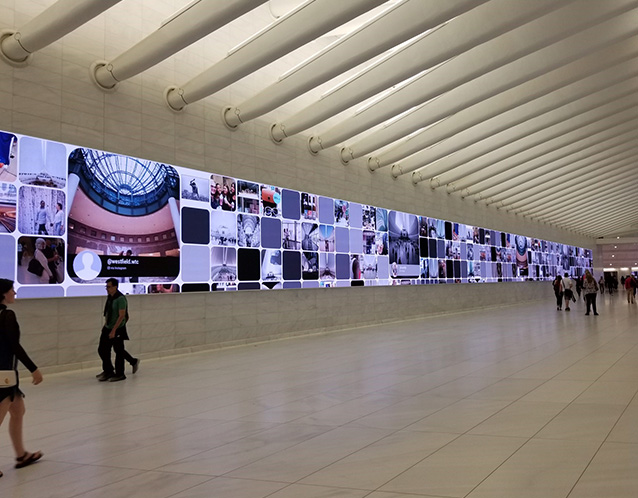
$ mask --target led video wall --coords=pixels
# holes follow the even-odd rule
[[[591,250],[470,225],[386,209],[251,181],[0,131],[0,277],[14,279],[21,297],[47,297],[103,295],[105,279],[115,276],[121,283],[121,290],[130,294],[262,289],[495,282],[551,279],[565,271],[576,277],[592,266]]]

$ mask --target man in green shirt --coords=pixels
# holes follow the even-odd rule
[[[124,348],[124,341],[129,339],[126,327],[128,319],[128,304],[125,296],[118,290],[119,282],[114,278],[109,278],[106,282],[106,288],[108,295],[104,310],[105,324],[102,329],[98,349],[98,353],[102,361],[103,371],[96,376],[100,382],[107,381],[114,382],[126,379],[124,372],[125,360],[133,366],[133,373],[137,372],[140,364],[140,360],[131,356]],[[111,349],[115,350],[115,370],[111,359]]]

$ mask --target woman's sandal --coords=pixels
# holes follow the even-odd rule
[[[26,452],[22,457],[16,458],[15,468],[18,469],[26,467],[36,462],[41,459],[43,455],[41,451],[37,451],[33,453]]]

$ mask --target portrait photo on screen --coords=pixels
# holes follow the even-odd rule
[[[315,223],[302,222],[302,240],[301,244],[303,250],[308,251],[318,251],[319,247],[319,225]]]
[[[353,279],[358,280],[362,278],[362,256],[357,254],[352,254],[350,260],[350,278]]]
[[[181,194],[182,199],[185,200],[208,203],[210,199],[210,182],[208,178],[192,176],[182,173],[181,182],[182,189]]]
[[[375,236],[376,254],[379,255],[388,255],[388,232],[377,232]]]
[[[376,232],[368,230],[363,230],[362,234],[363,240],[363,254],[375,254],[377,249],[376,244]]]
[[[235,246],[237,243],[237,215],[233,212],[215,210],[211,212],[211,218],[210,222],[211,232],[210,237],[213,245],[222,246]]]
[[[263,249],[261,255],[261,278],[263,282],[278,282],[282,280],[282,251],[278,249]]]
[[[29,237],[23,236],[18,239],[18,259],[19,265],[17,271],[17,279],[20,284],[58,284],[64,282],[65,278],[64,266],[65,250],[64,240],[59,238],[49,237]]]
[[[77,187],[69,190],[67,270],[72,280],[81,283],[93,283],[102,282],[111,277],[120,279],[125,278],[132,282],[155,282],[169,281],[178,276],[180,267],[180,248],[178,239],[180,182],[178,173],[173,166],[90,149],[76,149],[69,155],[69,177]]]
[[[0,233],[11,233],[15,231],[16,226],[17,189],[14,184],[0,182]]]
[[[420,278],[423,279],[429,279],[429,262],[428,258],[421,258],[420,263],[421,269],[420,274]]]
[[[334,199],[334,225],[342,227],[348,227],[350,222],[350,203],[347,201]]]
[[[60,190],[47,188],[37,187],[23,186],[19,188],[18,197],[18,230],[24,234],[45,235],[63,235],[65,231],[66,219],[66,197],[64,192]]]
[[[56,188],[64,188],[66,184],[67,173],[66,146],[60,143],[28,137],[22,137],[19,144],[20,150],[18,177],[23,184]]]
[[[234,282],[237,278],[237,260],[236,249],[233,247],[213,247],[211,250],[211,280],[214,282]]]
[[[322,252],[335,252],[335,227],[331,225],[325,225],[321,224],[319,228],[319,250]]]
[[[261,185],[260,202],[261,200],[261,212],[263,216],[270,217],[281,217],[282,213],[282,201],[281,188],[269,185]]]
[[[389,216],[389,248],[390,264],[392,268],[396,270],[395,277],[413,276],[418,277],[420,272],[419,239],[419,225],[417,216],[411,214],[394,211],[390,211]]]
[[[237,242],[239,247],[260,247],[261,235],[260,218],[259,217],[245,214],[239,214],[237,217]]]
[[[303,252],[301,260],[302,266],[302,278],[305,280],[317,280],[319,277],[319,252]]]
[[[319,254],[319,269],[320,271],[319,276],[320,280],[331,280],[336,279],[336,261],[334,253],[328,253],[324,252]]]
[[[302,232],[302,223],[299,221],[284,220],[282,224],[282,249],[301,250]]]
[[[241,213],[245,213],[257,215],[260,213],[259,191],[259,184],[243,180],[237,180],[236,184],[237,188],[236,199],[237,197],[237,211]]]
[[[301,214],[303,219],[308,220],[318,220],[318,196],[313,194],[302,192],[300,201],[301,205]]]
[[[16,136],[12,134],[0,131],[0,182],[15,182],[18,170],[18,141]]]
[[[516,235],[515,237],[516,259],[516,263],[519,269],[519,275],[523,276],[527,276],[528,272],[528,261],[527,257],[528,253],[528,244],[527,237],[523,236]]]
[[[214,174],[210,178],[210,205],[213,210],[236,211],[237,197],[235,180],[232,178]]]
[[[376,231],[376,207],[368,205],[362,205],[362,226],[363,230],[367,230]]]
[[[422,237],[427,237],[429,236],[428,223],[428,218],[424,216],[420,216],[419,218],[418,216],[419,222],[419,235]]]

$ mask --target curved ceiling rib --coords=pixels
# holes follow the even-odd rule
[[[0,33],[0,55],[5,62],[14,65],[24,65],[28,63],[30,55],[64,36],[121,1],[119,0],[102,0],[98,2],[91,0],[59,0],[30,21],[21,28],[15,31],[7,30]]]
[[[621,198],[625,195],[630,194],[638,187],[638,180],[634,180],[628,183],[626,181],[622,186],[618,187],[608,188],[604,185],[588,191],[568,202],[556,204],[547,210],[541,213],[536,213],[528,216],[546,222],[551,222],[558,223],[563,222],[571,217],[578,216],[586,219],[588,223],[595,221],[599,211],[595,208],[603,206],[605,209],[607,204]]]
[[[459,56],[453,61],[438,68],[434,73],[438,71],[451,75],[463,74],[462,78],[449,85],[447,89],[451,89],[470,80],[474,77],[498,68],[559,41],[583,29],[603,21],[600,10],[595,13],[586,10],[576,9],[568,4],[560,9],[530,22],[514,31],[507,32]],[[425,104],[421,107],[413,109],[400,118],[389,123],[355,143],[346,145],[342,152],[342,159],[346,161],[361,157],[392,143],[422,128],[424,123],[432,124],[429,105]],[[615,9],[609,16],[620,14],[619,10]],[[475,63],[478,70],[467,71]],[[574,16],[574,10],[578,10],[578,16]],[[433,75],[426,75],[424,79],[431,78]],[[563,6],[559,2],[553,6]]]
[[[528,168],[536,158],[542,161],[547,154],[579,140],[584,140],[599,133],[599,129],[616,122],[617,117],[620,121],[623,114],[622,109],[628,109],[637,108],[636,95],[614,101],[613,105],[604,106],[604,110],[598,109],[571,118],[563,122],[549,126],[545,129],[530,134],[529,139],[523,139],[513,143],[511,147],[503,147],[496,152],[489,154],[481,158],[487,161],[486,168],[496,166],[503,161],[507,161],[507,177],[512,177],[516,169],[520,167]],[[501,169],[497,167],[490,171],[497,176],[473,186],[482,190],[476,194],[478,200],[482,200],[489,205],[502,200],[510,187],[506,185],[500,173]],[[518,150],[510,152],[513,147]]]
[[[384,2],[385,0],[319,0],[308,0],[299,7],[276,21],[268,27],[229,53],[227,57],[218,62],[182,86],[167,88],[165,96],[167,104],[174,110],[181,110],[188,104],[202,99],[208,96],[277,59],[336,27],[368,11]],[[301,25],[305,29],[298,29]]]
[[[608,171],[613,171],[614,168],[623,166],[625,162],[633,160],[636,151],[633,143],[616,148],[605,150],[599,157],[576,161],[547,172],[542,172],[536,177],[526,182],[512,181],[513,187],[508,190],[508,197],[494,205],[498,208],[502,208],[507,211],[515,211],[534,207],[536,202],[541,201],[546,193],[550,195],[554,188],[560,187],[564,181],[580,178],[581,168],[594,174],[604,173]]]
[[[606,180],[610,184],[615,180],[626,181],[626,174],[636,167],[632,157],[623,161],[613,163],[606,168],[602,168],[591,171],[586,174],[577,176],[572,175],[566,179],[564,174],[561,183],[547,189],[542,203],[546,204],[550,204],[587,188],[597,186],[600,182],[600,173],[607,173]],[[532,210],[534,203],[531,203],[525,207]]]
[[[480,2],[473,1],[441,2],[437,0],[406,0],[385,11],[290,71],[280,77],[277,81],[242,103],[226,109],[223,115],[227,125],[232,128],[269,112],[323,83],[403,42],[443,23],[450,19],[478,6]],[[287,137],[285,127],[281,132]]]
[[[497,192],[487,190],[502,183],[501,173],[513,174],[517,168],[526,167],[534,160],[543,160],[548,154],[560,151],[577,143],[589,143],[599,134],[604,133],[613,127],[615,129],[638,116],[636,109],[638,104],[630,96],[603,107],[603,109],[596,109],[536,132],[525,138],[507,145],[485,155],[468,165],[475,172],[449,184],[449,192],[468,188],[480,201]]]
[[[557,7],[556,2],[545,0],[515,5],[507,0],[493,0],[485,4],[463,1],[448,2],[416,0],[401,5],[389,12],[382,22],[391,21],[385,30],[389,32],[425,31],[451,19],[449,25],[442,26],[434,32],[426,33],[392,53],[382,60],[340,85],[317,101],[289,118],[283,123],[275,123],[272,127],[273,140],[278,141],[303,131],[380,92],[500,34],[508,31]],[[453,19],[455,12],[471,9],[468,13]],[[373,36],[377,33],[365,33],[374,26],[367,26],[361,35]],[[381,40],[385,37],[382,29]],[[399,31],[395,26],[402,26]]]
[[[539,97],[515,107],[511,107],[513,100],[512,93],[523,93],[524,85],[484,101],[408,138],[378,155],[368,158],[369,168],[373,170],[395,163],[397,176],[408,173],[439,160],[448,157],[459,165],[477,158],[492,150],[494,142],[510,143],[512,137],[503,138],[505,131],[520,130],[522,125],[542,116],[549,120],[563,119],[556,117],[569,109],[581,107],[586,109],[595,107],[606,101],[612,101],[616,94],[626,92],[634,92],[638,86],[635,78],[638,74],[638,68],[634,69],[629,66],[618,64],[615,71],[601,72],[556,90],[546,92]],[[432,167],[433,176],[449,171],[452,168],[448,166],[444,169],[436,170]],[[510,109],[498,114],[499,110],[510,107]]]
[[[629,186],[626,180],[620,184],[612,185],[600,184],[568,199],[564,199],[549,206],[543,206],[542,208],[531,210],[525,213],[525,216],[534,217],[541,219],[552,219],[572,214],[575,212],[579,212],[579,208],[586,208],[590,202],[601,204],[613,199],[613,194],[628,188]],[[596,213],[589,213],[590,217]],[[638,180],[633,180],[633,182],[638,182]],[[596,194],[596,199],[592,198]],[[612,197],[607,198],[608,195]]]
[[[625,212],[635,212],[638,207],[638,201],[633,202],[628,202],[625,206],[614,209],[610,209],[608,219],[599,218],[594,222],[591,220],[584,220],[580,221],[579,226],[586,226],[590,233],[600,234],[601,238],[606,236],[627,233],[635,233],[636,229],[637,216],[627,216]],[[613,220],[611,223],[609,219]]]
[[[616,8],[614,15],[624,13],[593,27],[581,31],[551,46],[541,49],[485,74],[486,66],[493,67],[487,61],[498,57],[493,50],[483,54],[484,44],[407,83],[367,108],[344,120],[318,137],[311,137],[309,144],[311,150],[316,152],[323,148],[335,145],[391,118],[446,92],[446,96],[454,95],[455,104],[447,107],[441,114],[427,116],[430,124],[474,104],[577,59],[595,50],[632,35],[638,30],[636,10],[626,13],[627,2],[613,2],[604,2],[608,7],[623,5],[622,9]],[[526,53],[526,48],[511,40],[512,46],[500,46],[499,54],[508,53],[502,60],[510,60],[518,56],[519,51]],[[609,17],[600,10],[594,19]],[[542,32],[537,31],[536,36],[542,38]],[[528,39],[527,44],[534,44],[533,39]],[[586,10],[581,8],[580,13]]]
[[[633,130],[627,130],[618,136],[600,143],[588,147],[574,154],[561,159],[548,162],[531,170],[527,169],[522,173],[515,175],[510,179],[502,182],[510,188],[509,193],[513,196],[518,196],[518,200],[525,199],[527,192],[548,182],[558,181],[563,174],[577,174],[581,168],[589,170],[597,167],[597,165],[605,166],[619,160],[623,160],[627,154],[633,154],[635,134]],[[497,207],[508,209],[509,205],[501,204]]]
[[[268,0],[196,0],[177,13],[161,25],[159,29],[111,61],[96,61],[90,68],[92,80],[100,88],[104,90],[112,89],[120,82],[138,74],[155,65],[203,37],[266,2]]]
[[[496,186],[505,179],[513,178],[522,170],[534,167],[528,163],[537,160],[543,164],[551,161],[567,157],[577,153],[585,147],[590,147],[594,144],[613,138],[616,134],[638,119],[638,114],[634,108],[621,115],[614,116],[614,119],[606,120],[587,126],[583,130],[579,130],[580,134],[571,133],[568,138],[555,137],[547,144],[547,148],[542,147],[536,147],[537,150],[530,149],[521,154],[518,154],[515,161],[501,161],[478,172],[467,176],[456,182],[448,183],[448,193],[463,190],[463,197],[474,196],[477,201],[483,199],[490,194],[485,192],[489,188]]]
[[[622,65],[638,57],[638,49],[634,39],[628,39],[597,51],[593,51],[588,55],[536,79],[532,79],[508,93],[512,103],[511,108],[522,103],[528,102],[554,90],[591,76],[616,67],[624,69]],[[426,166],[413,172],[413,182],[418,183],[422,181],[430,180],[431,188],[437,188],[476,171],[467,169],[462,161],[457,165],[453,154]],[[407,172],[404,163],[413,163],[408,166],[415,166],[411,157],[399,164],[404,173]],[[635,71],[630,75],[635,76]]]

